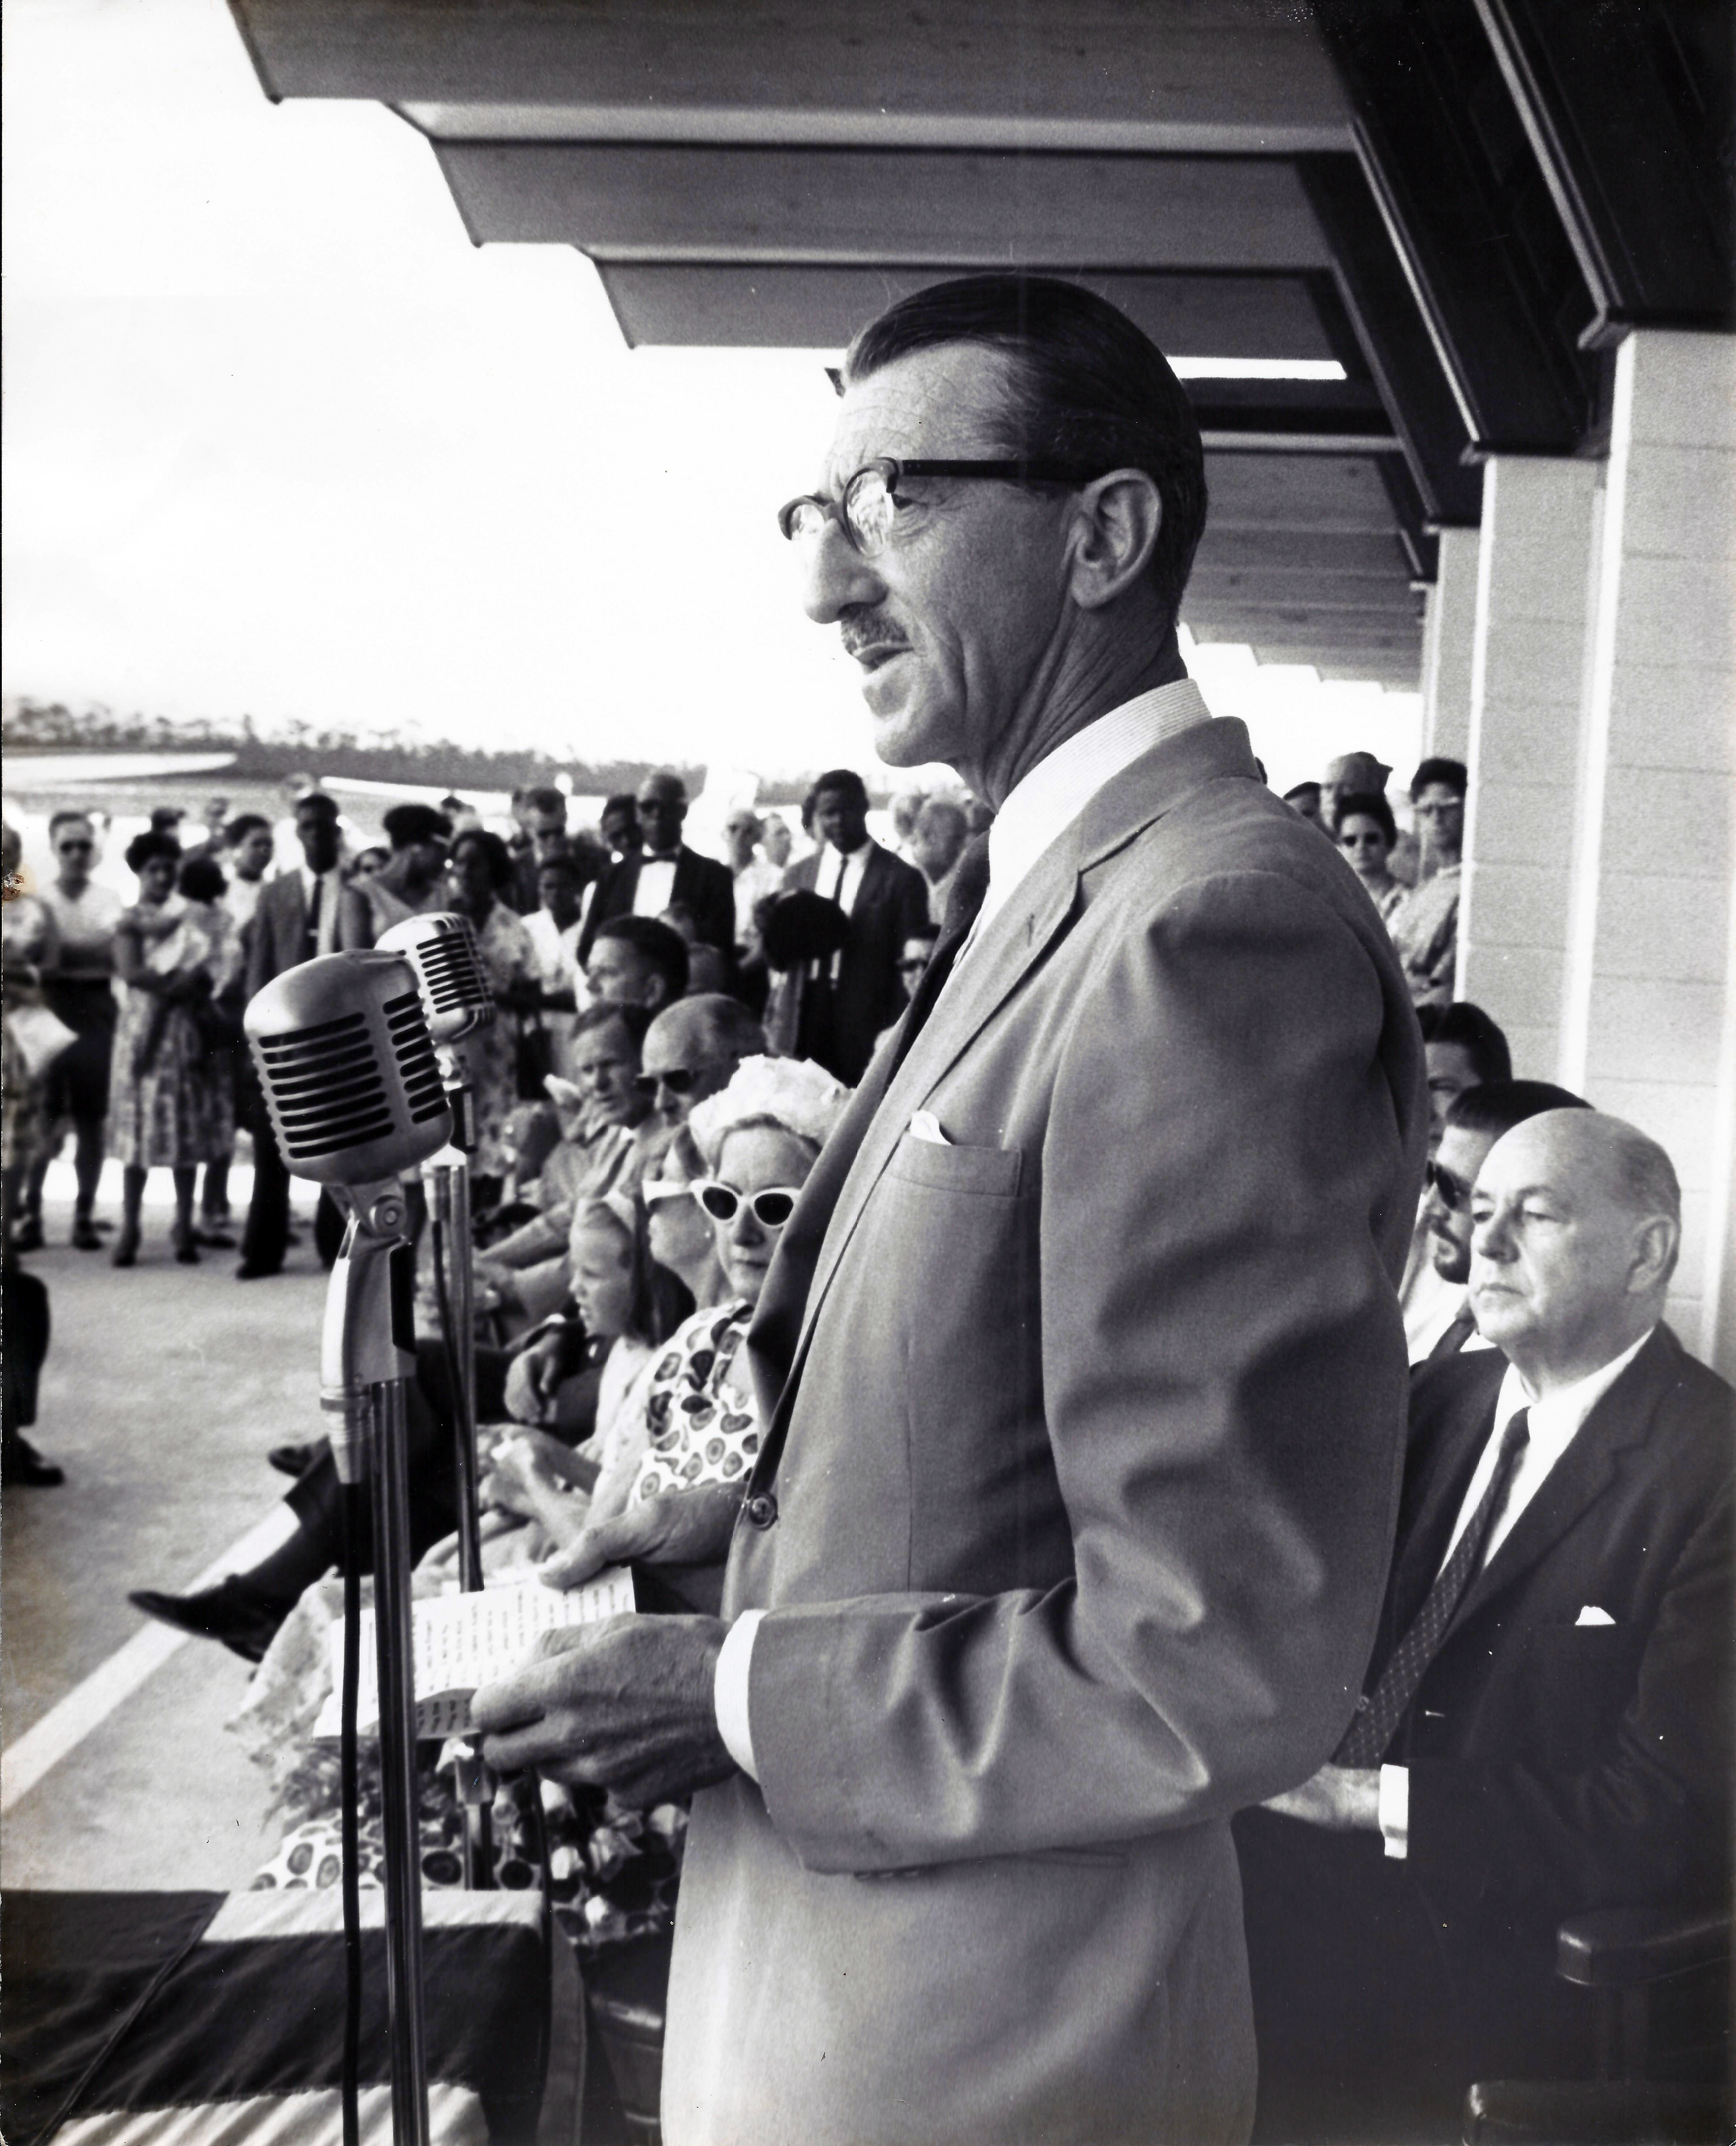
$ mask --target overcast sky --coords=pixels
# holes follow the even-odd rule
[[[471,247],[425,141],[377,105],[266,102],[222,0],[7,0],[5,691],[173,716],[287,718],[362,731],[387,726],[588,756],[662,756],[774,771],[874,761],[851,664],[801,614],[775,506],[812,482],[832,402],[818,353],[626,350],[589,263],[565,247]],[[1280,787],[1354,744],[1404,764],[1415,746],[1415,697],[1314,685],[1310,674],[1256,672],[1245,652],[1209,651],[1199,668],[1217,711],[1246,715]]]

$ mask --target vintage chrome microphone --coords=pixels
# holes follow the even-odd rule
[[[483,1585],[477,1484],[473,1254],[469,1156],[475,1145],[467,1071],[456,1045],[494,1022],[496,1011],[469,919],[456,912],[438,911],[408,917],[382,935],[376,951],[389,951],[407,958],[415,972],[452,1115],[453,1139],[422,1165],[429,1206],[436,1300],[454,1410],[453,1425],[461,1584],[465,1591],[477,1591]],[[473,1747],[463,1747],[456,1768],[457,1787],[466,1808],[465,1860],[466,1888],[484,1890],[492,1884],[493,1866],[489,1810],[493,1785]]]
[[[436,912],[407,918],[383,935],[376,951],[389,951],[407,958],[416,975],[452,1115],[453,1139],[422,1165],[429,1195],[439,1302],[456,1396],[460,1552],[464,1587],[473,1591],[482,1585],[476,1498],[474,1314],[469,1159],[474,1143],[468,1075],[455,1045],[493,1023],[496,1012],[469,920],[454,912]]]
[[[416,1768],[405,1388],[415,1371],[413,1251],[406,1236],[402,1177],[449,1140],[451,1116],[414,971],[393,954],[356,951],[316,958],[282,974],[254,996],[243,1024],[288,1172],[334,1188],[348,1210],[348,1226],[328,1290],[321,1359],[322,1402],[350,1520],[363,1485],[372,1478],[394,2138],[400,2146],[427,2146],[429,2134],[422,2004],[421,1883]],[[354,1887],[352,1841],[347,1844],[346,1894]],[[353,1664],[356,1632],[350,1624],[347,1653]]]

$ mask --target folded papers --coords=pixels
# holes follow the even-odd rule
[[[625,1567],[609,1568],[581,1588],[562,1591],[536,1583],[417,1600],[412,1606],[416,1734],[419,1739],[467,1735],[473,1732],[470,1703],[476,1689],[520,1668],[532,1654],[543,1633],[596,1622],[635,1610],[632,1576]],[[377,1731],[379,1710],[374,1610],[365,1609],[360,1619],[357,1725],[362,1735]],[[335,1739],[339,1734],[344,1631],[341,1619],[331,1631],[332,1688],[315,1725],[315,1737]]]

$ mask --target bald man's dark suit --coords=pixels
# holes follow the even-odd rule
[[[733,951],[735,928],[734,880],[727,866],[681,844],[676,852],[669,906],[685,906],[692,912],[699,939],[729,956]],[[579,943],[580,966],[586,963],[598,930],[604,922],[632,914],[641,866],[652,860],[637,850],[609,866],[597,883]]]
[[[1389,1859],[1378,1834],[1335,1834],[1260,1810],[1236,1819],[1261,2057],[1261,2137],[1357,2136],[1343,2110],[1356,2109],[1374,2138],[1429,2135],[1394,2125],[1404,2110],[1420,2126],[1433,2108],[1448,2129],[1471,2079],[1589,2072],[1589,2007],[1554,1976],[1556,1926],[1568,1914],[1603,1905],[1715,1903],[1728,1897],[1732,1754],[1732,1489],[1733,1392],[1661,1327],[1600,1400],[1469,1590],[1385,1756],[1409,1768],[1409,1857]],[[1412,1375],[1411,1435],[1394,1560],[1365,1688],[1370,1689],[1440,1570],[1471,1475],[1490,1432],[1506,1358],[1491,1350],[1419,1365]]]

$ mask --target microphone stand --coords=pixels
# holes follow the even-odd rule
[[[351,1217],[328,1289],[322,1353],[322,1407],[332,1420],[330,1439],[342,1483],[372,1482],[376,1627],[386,1885],[387,1988],[394,2146],[430,2146],[427,2055],[424,2034],[420,1850],[414,1709],[410,1536],[405,1395],[416,1368],[413,1329],[414,1259],[404,1230],[406,1205],[397,1179],[347,1188]]]
[[[432,1248],[438,1286],[436,1295],[452,1398],[461,1588],[465,1592],[480,1591],[483,1585],[478,1505],[473,1257],[469,1158],[475,1144],[471,1089],[459,1054],[451,1045],[437,1047],[453,1130],[452,1140],[422,1165],[429,1198]],[[465,1807],[464,1866],[466,1889],[492,1889],[493,1874],[491,1809],[494,1784],[475,1744],[462,1744],[455,1767],[457,1791]]]

